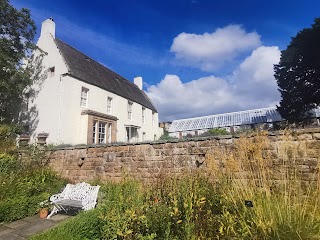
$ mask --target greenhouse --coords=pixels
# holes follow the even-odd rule
[[[213,128],[228,128],[238,126],[248,125],[267,124],[271,124],[275,122],[279,122],[283,120],[279,113],[277,112],[276,107],[269,107],[260,109],[250,110],[221,114],[192,118],[176,120],[173,121],[169,129],[170,136],[175,136],[179,133],[192,134],[192,135],[206,131]]]

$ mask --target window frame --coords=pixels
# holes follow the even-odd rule
[[[99,121],[98,124],[98,144],[105,144],[106,142],[106,127],[107,123],[102,121]]]
[[[108,114],[112,114],[113,106],[113,98],[108,96],[107,99],[107,112]]]
[[[89,91],[89,89],[84,87],[81,88],[81,93],[80,106],[86,108],[88,107]],[[84,94],[85,92],[85,96]],[[84,103],[86,104],[83,104]]]
[[[128,116],[128,120],[133,120],[133,102],[132,101],[128,101],[127,110]]]

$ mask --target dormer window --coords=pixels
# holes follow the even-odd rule
[[[48,73],[48,77],[54,77],[55,69],[55,67],[50,67]]]

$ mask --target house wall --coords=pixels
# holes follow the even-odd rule
[[[39,38],[37,45],[44,51],[51,54],[44,56],[42,63],[43,69],[42,76],[48,76],[47,70],[51,67],[55,67],[54,76],[46,78],[44,81],[37,82],[32,88],[36,91],[36,96],[29,97],[29,109],[36,108],[36,118],[32,135],[33,139],[38,133],[44,132],[49,133],[48,142],[53,142],[58,143],[61,139],[62,127],[63,125],[61,119],[61,99],[62,95],[60,77],[62,74],[67,72],[67,68],[54,42],[52,35],[47,34]]]
[[[146,132],[146,140],[153,140],[162,136],[162,131],[158,126],[158,113],[154,113],[154,121],[152,124],[152,110],[146,108],[146,121],[144,125],[142,122],[142,107],[140,104],[133,102],[133,119],[129,121],[127,109],[128,100],[98,87],[88,84],[65,74],[68,73],[68,68],[54,41],[52,32],[54,24],[51,20],[46,20],[47,26],[43,29],[37,44],[42,50],[48,53],[43,60],[43,65],[44,69],[43,74],[47,75],[46,71],[51,67],[55,67],[54,75],[45,79],[41,84],[41,89],[37,83],[32,87],[38,90],[38,95],[31,99],[29,105],[30,108],[34,106],[37,110],[37,123],[33,132],[33,138],[39,133],[44,132],[49,133],[46,143],[63,144],[86,144],[88,131],[88,115],[81,115],[82,111],[87,109],[114,116],[119,119],[117,122],[116,141],[125,143],[126,139],[125,125],[134,125],[139,127],[139,141],[142,141],[142,133]],[[89,89],[88,104],[87,108],[80,107],[81,91],[82,87]],[[112,114],[107,113],[107,97],[112,97]]]
[[[117,117],[117,132],[116,134],[118,142],[126,142],[125,138],[126,134],[125,129],[125,125],[132,125],[139,126],[139,140],[142,141],[142,133],[146,131],[146,140],[154,140],[154,134],[158,139],[161,133],[158,126],[158,113],[154,113],[155,120],[152,124],[152,110],[146,108],[146,120],[144,125],[142,122],[142,106],[134,101],[132,111],[133,116],[132,120],[128,120],[128,112],[127,110],[128,100],[122,97],[87,83],[78,80],[70,76],[63,77],[63,97],[62,118],[64,124],[62,130],[65,143],[75,144],[86,143],[87,119],[85,115],[81,115],[82,111],[87,109]],[[87,107],[80,107],[81,91],[83,87],[89,89]],[[107,98],[112,97],[112,113],[107,113]],[[76,130],[81,126],[81,132]]]

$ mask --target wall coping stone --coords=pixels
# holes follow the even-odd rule
[[[147,145],[155,145],[168,143],[191,142],[197,142],[209,140],[215,140],[232,139],[236,139],[241,137],[241,135],[237,134],[233,134],[235,135],[228,135],[212,136],[192,138],[180,139],[161,140],[153,141],[149,141],[130,143],[121,142],[121,143],[102,144],[90,145],[71,146],[65,147],[60,147],[58,146],[51,149],[47,149],[47,151],[69,150],[78,149],[102,148],[103,148],[115,146],[124,146]],[[298,135],[308,133],[320,133],[320,128],[318,127],[313,127],[315,128],[297,129],[292,129],[288,130],[293,134],[297,134]],[[268,136],[273,136],[284,135],[286,131],[284,130],[280,130],[276,131],[270,131],[268,132]],[[246,135],[246,137],[253,137],[256,135],[253,133]]]

